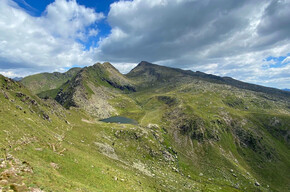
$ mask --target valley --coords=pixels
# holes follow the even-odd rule
[[[143,61],[125,76],[108,62],[70,71],[64,74],[46,73],[45,78],[40,74],[24,78],[19,83],[0,75],[0,131],[1,151],[0,174],[0,187],[2,191],[172,191],[290,191],[290,92],[241,82],[228,77],[221,77],[198,72],[189,71],[156,65]],[[129,118],[124,123],[104,122],[99,120],[115,117]]]

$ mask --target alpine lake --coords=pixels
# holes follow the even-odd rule
[[[114,117],[110,117],[105,119],[100,120],[100,121],[108,123],[112,123],[127,124],[131,124],[136,125],[139,123],[136,120],[121,116],[112,116]]]

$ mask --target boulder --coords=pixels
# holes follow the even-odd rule
[[[59,169],[59,168],[58,164],[51,162],[50,165],[53,169]]]

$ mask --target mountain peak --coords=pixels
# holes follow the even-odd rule
[[[105,62],[101,65],[107,66],[105,67],[110,67],[115,68],[110,62]]]
[[[162,69],[160,68],[165,69],[171,69],[170,67],[162,66],[155,64],[145,61],[141,61],[139,64],[128,73],[129,74],[133,72],[133,73],[139,71],[137,72],[147,70]]]
[[[141,61],[133,70],[137,68],[144,68],[144,67],[149,68],[160,67],[164,67],[156,64],[155,64],[145,61]]]
[[[137,65],[140,66],[153,65],[152,63],[146,61],[142,61]]]
[[[232,78],[228,77],[222,77],[198,71],[194,72],[190,70],[185,70],[177,68],[174,68],[153,64],[146,61],[142,61],[126,75],[128,78],[132,79],[137,82],[138,82],[139,86],[144,87],[151,87],[152,85],[156,85],[165,86],[165,84],[170,84],[178,82],[189,82],[193,80],[201,80],[206,81],[212,83],[224,84],[232,86],[237,88],[249,90],[257,92],[260,92],[278,96],[285,98],[285,97],[289,98],[289,92],[273,88],[265,87],[236,80]]]
[[[114,67],[110,62],[104,62],[102,65],[107,69],[111,69],[117,71],[119,74],[119,70]]]
[[[119,72],[118,69],[116,69],[110,62],[106,62],[102,63],[98,62],[94,64],[93,67],[98,68],[100,67],[108,70],[113,70]]]

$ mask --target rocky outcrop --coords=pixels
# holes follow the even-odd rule
[[[196,140],[199,142],[210,141],[218,141],[219,139],[219,134],[218,130],[216,130],[215,126],[207,125],[206,125],[204,120],[200,117],[196,115],[191,115],[187,114],[180,109],[181,108],[177,108],[167,113],[164,118],[168,119],[171,123],[170,127],[175,127],[179,132],[182,135],[189,136],[192,140]]]
[[[135,89],[131,82],[109,63],[102,64],[98,63],[92,66],[84,68],[73,78],[69,81],[64,84],[59,90],[55,98],[60,104],[67,108],[74,107],[82,108],[83,109],[92,115],[99,118],[106,118],[116,113],[116,111],[109,101],[113,98],[114,93],[129,92],[134,92]]]

